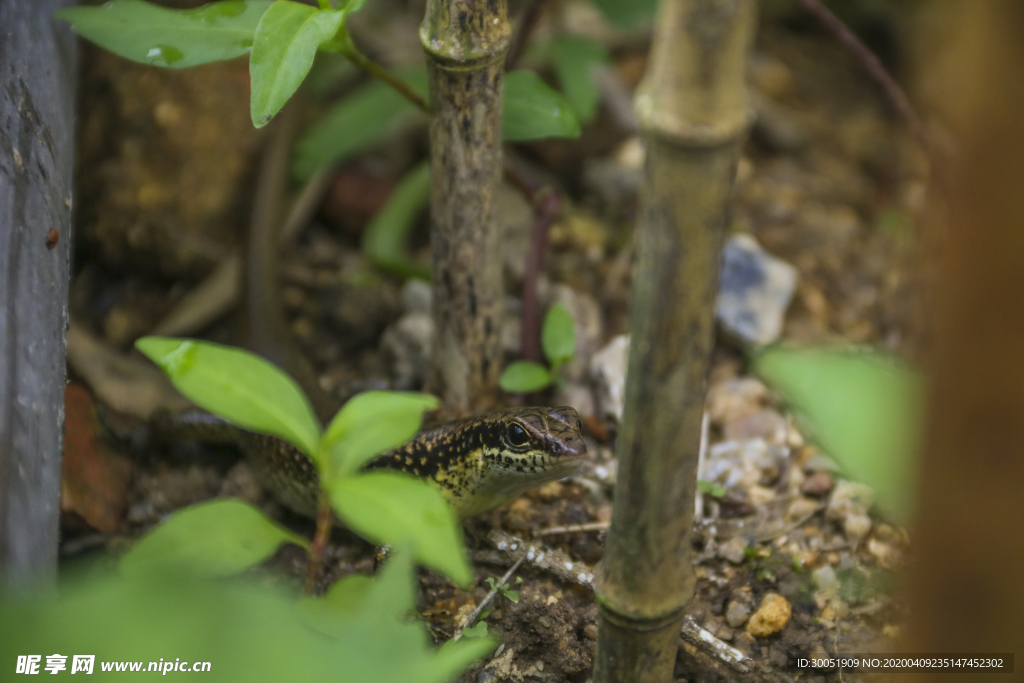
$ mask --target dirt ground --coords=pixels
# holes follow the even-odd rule
[[[842,478],[826,455],[805,441],[794,418],[748,370],[743,351],[723,338],[715,349],[708,402],[708,462],[726,493],[702,499],[693,554],[698,579],[689,617],[752,660],[757,671],[743,675],[682,640],[676,667],[677,681],[737,680],[858,681],[870,677],[797,668],[795,658],[816,653],[890,651],[904,614],[897,591],[907,546],[906,532],[876,515],[863,488]],[[783,327],[783,341],[875,343],[913,357],[919,343],[913,269],[914,228],[925,202],[924,161],[875,86],[840,46],[802,24],[773,19],[760,32],[751,76],[759,116],[740,163],[730,230],[752,235],[766,250],[797,268],[797,287]],[[536,404],[572,403],[582,413],[591,461],[576,476],[540,488],[465,525],[478,580],[470,591],[459,590],[438,575],[421,571],[419,609],[439,644],[449,637],[509,566],[496,531],[548,549],[574,567],[568,574],[526,562],[519,570],[518,602],[499,597],[485,623],[502,642],[499,651],[463,676],[466,681],[587,681],[592,673],[598,613],[586,577],[601,559],[614,488],[616,420],[603,408],[590,371],[594,356],[627,329],[630,246],[642,166],[642,143],[604,107],[579,140],[530,143],[510,152],[555,181],[568,202],[552,231],[541,292],[543,302],[564,301],[576,315],[579,355],[561,392],[530,397]],[[153,330],[198,281],[243,245],[262,136],[248,124],[245,60],[180,72],[145,69],[87,48],[84,60],[76,199],[76,257],[71,318],[101,349],[87,359],[127,353],[134,338]],[[295,337],[317,369],[323,387],[341,400],[368,388],[419,388],[425,367],[410,327],[417,290],[372,269],[359,251],[360,232],[426,147],[424,128],[414,126],[336,170],[320,210],[283,257],[281,292]],[[233,448],[159,439],[148,425],[110,404],[110,374],[84,372],[73,361],[67,430],[72,468],[65,468],[61,554],[66,564],[124,547],[174,509],[217,496],[240,496],[309,537],[313,524],[270,501]],[[498,210],[506,239],[507,356],[518,358],[518,297],[532,216],[524,200],[506,187]],[[348,532],[333,532],[321,588],[347,573],[372,570],[372,547]],[[263,580],[300,584],[307,570],[304,551],[288,545],[257,572]],[[635,87],[646,58],[636,40],[616,46],[614,68],[623,84]],[[244,345],[242,306],[201,329],[209,339]],[[413,236],[414,258],[426,260],[426,224]],[[785,621],[768,609],[782,600],[791,614]],[[770,634],[754,635],[767,619]]]

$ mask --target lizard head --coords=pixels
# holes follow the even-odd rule
[[[474,473],[469,479],[466,496],[455,504],[461,516],[466,517],[499,506],[532,488],[573,474],[587,457],[587,449],[582,437],[580,420],[575,409],[566,406],[557,408],[534,407],[505,410],[480,418],[473,429],[477,436],[469,441],[478,444],[479,452]]]

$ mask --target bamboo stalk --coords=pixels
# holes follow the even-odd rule
[[[631,348],[623,423],[617,442],[619,477],[607,549],[595,583],[601,619],[594,683],[671,680],[684,612],[695,588],[690,556],[693,505],[707,371],[713,336],[713,316],[718,280],[718,264],[725,231],[727,207],[741,146],[751,119],[745,84],[745,67],[756,16],[755,0],[662,0],[649,70],[637,99],[637,110],[647,138],[647,183],[641,211],[631,313]]]
[[[493,199],[501,171],[503,64],[511,33],[505,0],[429,0],[419,35],[427,57],[430,86],[431,203],[433,267],[433,303],[434,335],[429,387],[441,396],[448,412],[459,415],[485,408],[492,400],[500,372],[501,271]]]

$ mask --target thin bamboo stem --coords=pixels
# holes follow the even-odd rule
[[[501,272],[493,198],[501,172],[503,64],[511,33],[505,0],[429,0],[420,35],[427,59],[430,84],[431,195],[434,335],[429,388],[441,396],[449,414],[463,414],[484,409],[492,402],[500,370]]]
[[[594,681],[600,683],[671,681],[684,610],[694,591],[694,576],[690,556],[693,509],[706,380],[713,335],[713,315],[718,283],[718,264],[725,233],[727,207],[740,149],[751,119],[745,84],[747,55],[755,24],[755,0],[662,0],[649,71],[636,104],[647,139],[647,180],[638,229],[637,260],[632,294],[631,345],[623,423],[617,442],[619,476],[606,553],[594,583],[601,617]]]

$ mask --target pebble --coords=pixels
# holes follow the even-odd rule
[[[433,323],[429,313],[414,311],[405,314],[385,330],[381,338],[381,349],[391,360],[393,373],[396,380],[396,388],[407,389],[421,386],[426,376],[429,361]]]
[[[587,624],[583,630],[583,634],[586,639],[593,641],[597,641],[598,637],[598,626],[595,624]]]
[[[758,412],[769,396],[768,388],[757,379],[749,377],[729,379],[712,385],[708,393],[707,402],[707,410],[711,421],[718,425],[726,425]]]
[[[804,480],[800,487],[801,493],[809,496],[818,497],[822,496],[831,491],[835,484],[834,480],[830,474],[826,471],[819,471],[812,474]]]
[[[886,569],[893,569],[899,566],[902,559],[902,553],[900,549],[890,544],[872,537],[868,542],[867,547],[868,551],[876,558],[881,566]]]
[[[817,587],[823,591],[837,591],[839,587],[839,581],[831,565],[824,565],[812,573],[812,579]]]
[[[839,480],[833,489],[826,512],[826,518],[832,521],[841,522],[846,535],[853,540],[859,540],[868,534],[871,528],[871,520],[867,513],[874,501],[874,491],[866,485],[846,480]]]
[[[749,656],[753,650],[753,646],[756,642],[754,637],[749,633],[743,632],[736,637],[733,643],[733,647],[740,651],[744,655]]]
[[[755,413],[727,422],[723,426],[725,440],[744,440],[761,437],[770,443],[785,444],[787,433],[787,423],[784,417],[775,410],[770,408],[763,408]]]
[[[724,441],[714,445],[709,449],[700,478],[718,483],[727,489],[738,487],[749,491],[753,486],[769,484],[777,480],[788,451],[786,447],[770,445],[760,438],[741,441]]]
[[[786,521],[791,521],[803,519],[814,513],[818,506],[816,502],[808,498],[802,497],[796,497],[789,505],[785,514]]]
[[[731,628],[738,628],[746,622],[750,612],[748,606],[738,600],[732,600],[728,605],[725,616],[726,621]]]
[[[617,422],[621,420],[625,398],[625,383],[628,364],[629,342],[629,335],[621,335],[614,338],[603,348],[593,355],[590,366],[591,376],[595,384],[597,408],[601,416]]]
[[[731,539],[719,547],[718,552],[718,556],[734,564],[741,564],[745,559],[745,552],[749,544],[746,538],[738,536]]]
[[[765,252],[751,235],[739,234],[730,238],[723,249],[716,316],[724,331],[737,339],[745,346],[759,347],[774,342],[781,334],[784,316],[794,293],[798,274],[795,267]]]
[[[784,597],[775,593],[768,593],[764,597],[759,608],[750,618],[746,628],[747,633],[759,637],[765,637],[780,631],[785,627],[791,616],[791,605]]]

